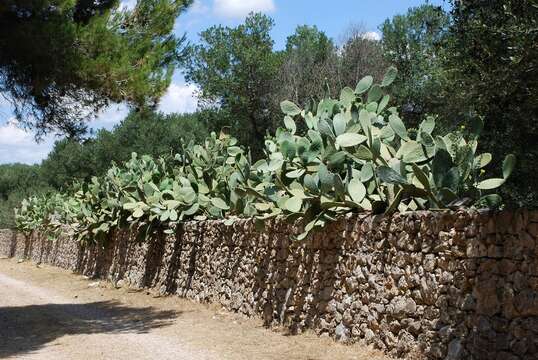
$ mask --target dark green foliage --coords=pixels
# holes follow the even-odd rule
[[[352,27],[339,52],[338,61],[338,83],[337,90],[346,86],[353,87],[358,83],[358,81],[368,75],[370,75],[377,80],[381,80],[385,71],[391,63],[386,60],[383,48],[382,42],[369,38],[365,32],[356,27]]]
[[[244,23],[234,28],[219,26],[214,26],[202,32],[200,44],[194,45],[190,48],[190,55],[186,65],[186,80],[196,84],[201,88],[201,99],[205,108],[219,109],[220,115],[226,117],[226,122],[242,142],[249,145],[255,154],[260,155],[263,144],[263,139],[267,131],[274,128],[276,109],[271,99],[273,81],[279,66],[279,57],[273,51],[273,41],[269,35],[273,25],[273,20],[263,14],[250,14]]]
[[[326,85],[330,83],[334,85],[336,65],[335,67],[335,46],[325,33],[319,30],[314,26],[303,25],[296,28],[295,33],[288,37],[285,50],[280,54],[282,59],[282,64],[279,71],[278,80],[278,86],[275,86],[275,96],[278,102],[282,99],[289,99],[294,102],[303,105],[313,97],[317,99],[323,98],[326,94]]]
[[[393,94],[401,111],[403,119],[412,127],[417,126],[420,119],[426,114],[438,114],[445,118],[449,118],[450,99],[445,92],[446,82],[446,70],[444,66],[445,52],[444,46],[447,40],[450,17],[441,7],[426,4],[419,7],[409,9],[405,15],[396,15],[392,19],[388,19],[380,26],[383,36],[382,40],[384,56],[388,62],[397,67],[400,75],[395,84]],[[449,121],[455,121],[454,116]]]
[[[89,140],[83,143],[70,139],[63,139],[56,142],[53,149],[42,163],[41,168],[41,173],[46,182],[56,189],[64,189],[69,186],[74,180],[79,179],[88,180],[95,175],[98,170],[94,155],[90,148],[92,147],[93,140]]]
[[[7,165],[0,165],[0,228],[11,228],[15,227],[15,221],[13,209],[18,206],[23,199],[38,193],[46,192],[49,188],[45,182],[41,178],[39,172],[39,166],[35,165],[13,164]]]
[[[201,141],[209,134],[204,124],[206,120],[199,113],[191,114],[174,114],[166,115],[149,111],[133,112],[111,131],[101,130],[92,138],[82,141],[63,139],[56,142],[53,149],[41,165],[24,165],[20,164],[0,165],[0,227],[14,227],[13,209],[25,198],[55,190],[69,191],[75,181],[90,181],[92,176],[103,176],[113,163],[121,164],[131,159],[132,152],[154,156],[171,156],[179,152],[190,141]]]
[[[167,115],[160,113],[144,111],[146,112],[132,112],[117,126],[112,131],[100,130],[92,144],[91,149],[96,159],[97,167],[97,175],[103,174],[110,166],[111,162],[122,163],[130,159],[133,152],[143,155],[160,156],[173,155],[181,150],[184,145],[191,140],[200,141],[208,135],[203,119],[201,121],[198,113],[190,114],[173,114]]]
[[[426,117],[416,132],[410,133],[400,119],[396,107],[387,108],[387,88],[396,78],[396,68],[389,68],[380,84],[373,84],[371,76],[361,80],[355,89],[343,88],[338,99],[324,98],[310,110],[304,110],[289,100],[281,103],[285,128],[278,128],[275,134],[266,138],[263,158],[253,163],[250,154],[237,144],[235,139],[224,133],[217,136],[214,132],[199,145],[191,141],[172,158],[133,155],[123,166],[113,165],[104,176],[96,177],[75,187],[72,192],[44,197],[32,197],[22,202],[16,217],[18,229],[26,233],[36,230],[55,238],[60,232],[69,231],[81,241],[88,242],[104,241],[112,228],[135,227],[142,241],[157,232],[174,233],[178,225],[185,221],[227,217],[226,224],[232,224],[237,217],[255,217],[259,222],[281,215],[288,221],[302,220],[305,230],[296,239],[304,239],[310,232],[346,213],[368,210],[378,213],[422,209],[456,208],[469,203],[499,207],[501,198],[490,191],[504,184],[515,167],[515,157],[509,154],[503,162],[502,177],[484,179],[485,168],[491,160],[491,154],[476,154],[477,141],[481,126],[476,126],[468,137],[458,132],[432,137],[436,119]],[[304,130],[299,130],[296,121],[304,122]]]
[[[386,210],[460,206],[479,199],[476,206],[497,206],[500,198],[489,190],[507,182],[500,192],[508,206],[538,206],[538,178],[534,173],[538,160],[538,77],[535,72],[538,67],[538,5],[536,1],[474,1],[455,2],[452,13],[428,4],[415,8],[382,23],[383,38],[381,42],[364,37],[360,31],[355,31],[338,46],[315,26],[299,26],[288,39],[285,50],[275,53],[269,33],[273,25],[271,18],[254,13],[238,27],[215,26],[203,32],[201,44],[191,47],[186,67],[186,78],[201,88],[202,111],[194,115],[166,116],[144,111],[133,113],[114,131],[100,131],[95,138],[82,142],[62,140],[43,165],[43,177],[57,188],[66,188],[74,180],[89,182],[93,175],[104,176],[112,161],[121,164],[130,159],[128,168],[142,163],[158,173],[152,178],[158,186],[167,189],[166,177],[179,178],[177,163],[170,162],[170,155],[185,154],[183,138],[201,142],[209,130],[236,133],[242,143],[254,148],[254,162],[234,144],[221,145],[215,158],[202,155],[214,147],[215,136],[201,147],[187,147],[192,160],[198,156],[201,169],[210,163],[239,175],[229,175],[235,189],[203,179],[204,184],[212,186],[211,196],[198,204],[208,217],[256,214],[262,218],[282,213],[290,218],[318,216],[312,224],[313,228],[340,213],[359,209]],[[175,199],[165,198],[137,198],[122,210],[143,215],[140,223],[162,217],[169,221],[195,205],[190,201],[173,210],[161,202]],[[112,2],[101,2],[99,7],[87,12],[77,10],[76,21],[90,25],[92,17],[87,14],[106,12]],[[199,195],[198,185],[204,176],[190,172],[189,185]],[[386,62],[397,65],[401,75],[394,80],[394,73],[383,76]],[[484,181],[483,167],[491,163],[491,168],[503,169]],[[131,159],[131,152],[163,158],[157,162],[150,157]],[[502,160],[505,153],[517,154],[518,165],[509,179],[515,161],[512,155]],[[365,111],[378,115],[367,127]],[[282,120],[279,107],[282,98],[293,100],[282,103],[282,110],[288,115]],[[65,195],[55,195],[53,203],[63,203]],[[393,80],[391,91],[395,98],[386,95],[386,87]],[[105,181],[93,187],[108,192]],[[123,175],[128,172],[119,166],[114,170]],[[228,177],[212,169],[212,176]],[[476,136],[481,133],[482,139],[477,149]],[[264,141],[267,132],[274,134]],[[274,131],[279,125],[287,128]]]
[[[451,31],[452,38],[448,48],[447,66],[453,74],[452,89],[462,97],[466,107],[484,116],[485,125],[481,147],[495,155],[508,151],[515,153],[520,160],[514,174],[504,189],[505,198],[514,206],[538,207],[538,178],[535,173],[538,161],[538,2],[534,0],[525,1],[515,0],[471,0],[469,1],[454,1],[452,14],[454,21]]]
[[[440,128],[453,129],[462,122],[472,127],[471,120],[482,115],[485,124],[479,149],[493,153],[493,164],[500,168],[503,153],[512,152],[519,158],[519,165],[501,192],[508,206],[538,207],[538,179],[534,174],[538,159],[538,78],[536,74],[538,67],[538,1],[473,0],[469,1],[452,1],[453,8],[450,14],[438,7],[427,5],[410,9],[407,14],[396,16],[382,24],[384,53],[386,58],[397,66],[402,76],[395,82],[394,94],[404,119],[415,128],[422,114],[437,114]]]
[[[113,162],[120,164],[130,159],[133,152],[154,156],[171,155],[180,152],[185,143],[192,140],[201,141],[208,133],[203,122],[199,120],[198,114],[176,114],[166,115],[149,111],[132,112],[118,125],[112,131],[100,130],[95,137],[81,142],[75,140],[65,139],[58,141],[49,155],[41,164],[41,173],[44,180],[56,189],[64,189],[70,186],[75,180],[88,181],[94,176],[99,176],[104,174]]]
[[[72,136],[78,136],[86,130],[85,121],[110,102],[125,101],[139,107],[154,106],[169,85],[174,68],[181,57],[180,47],[184,40],[172,36],[175,19],[193,0],[139,0],[133,11],[119,10],[119,0],[93,1],[79,0],[4,0],[0,2],[0,90],[13,104],[17,118],[23,126],[35,129],[38,137],[54,129]]]
[[[379,79],[386,67],[379,42],[364,38],[363,33],[357,31],[349,34],[340,50],[327,35],[314,26],[298,26],[294,33],[288,37],[285,50],[273,52],[273,41],[269,35],[274,23],[269,17],[259,14],[251,14],[244,23],[234,28],[219,26],[214,26],[201,33],[201,44],[191,46],[186,68],[186,80],[196,84],[201,90],[202,107],[206,110],[205,116],[212,119],[211,130],[218,130],[217,124],[230,127],[239,140],[251,148],[254,158],[262,156],[263,140],[268,130],[272,132],[281,121],[278,109],[281,99],[289,98],[302,106],[327,96],[338,96],[339,89],[345,86],[352,86],[364,75],[371,73]]]

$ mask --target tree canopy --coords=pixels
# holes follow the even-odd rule
[[[284,124],[279,103],[289,98],[300,107],[316,111],[314,105],[324,98],[340,98],[339,88],[354,87],[364,75],[373,75],[374,81],[381,82],[386,69],[393,64],[400,74],[391,86],[392,96],[386,107],[397,106],[410,134],[419,133],[421,121],[428,115],[435,115],[437,122],[436,132],[451,131],[467,136],[479,130],[474,125],[484,123],[479,150],[493,153],[492,168],[502,168],[501,160],[507,152],[517,155],[517,167],[500,192],[508,206],[538,207],[538,178],[534,173],[538,158],[538,76],[538,5],[536,1],[494,0],[452,1],[452,9],[425,4],[386,20],[380,27],[382,39],[370,36],[359,26],[352,26],[338,42],[316,26],[300,25],[290,34],[283,50],[274,50],[271,32],[275,22],[263,14],[250,14],[243,23],[233,27],[213,26],[202,32],[199,44],[183,48],[183,39],[171,35],[173,20],[192,0],[140,0],[134,10],[119,9],[118,1],[7,0],[0,3],[0,92],[15,102],[22,125],[36,128],[39,133],[57,129],[74,136],[84,130],[84,119],[111,101],[127,101],[138,107],[112,131],[102,130],[87,139],[72,138],[60,140],[41,166],[0,165],[0,223],[13,221],[6,209],[30,193],[68,188],[74,180],[87,180],[95,175],[103,175],[112,162],[122,163],[130,159],[131,152],[160,156],[181,152],[185,139],[201,140],[211,131],[219,132],[224,126],[244,144],[252,149],[254,158],[264,158],[264,136]],[[187,81],[198,86],[201,106],[194,115],[160,114],[151,110],[170,81],[171,72],[181,59]],[[305,131],[305,125],[299,122],[295,131]]]
[[[270,32],[274,24],[272,19],[262,14],[250,14],[243,23],[236,27],[213,26],[201,33],[200,44],[194,45],[190,48],[190,53],[185,72],[187,81],[197,84],[201,88],[200,97],[205,107],[216,109],[220,109],[221,116],[228,117],[232,130],[245,143],[249,144],[255,153],[260,153],[264,137],[268,129],[273,128],[274,114],[275,108],[271,101],[274,77],[279,67],[279,58],[273,50],[273,42]]]
[[[386,60],[398,68],[401,75],[395,82],[394,95],[398,105],[402,108],[402,115],[407,122],[415,127],[425,114],[442,113],[446,116],[447,104],[444,88],[446,86],[444,61],[445,57],[443,46],[449,35],[448,29],[450,22],[450,16],[441,7],[427,4],[418,7],[410,8],[406,14],[398,15],[386,20],[380,27],[382,34],[383,53]]]
[[[42,193],[51,190],[50,186],[46,182],[41,176],[39,165],[17,164],[4,164],[0,165],[0,228],[10,228],[15,226],[14,215],[13,209],[18,206],[23,199],[28,197],[37,193]]]
[[[446,66],[450,73],[451,91],[459,96],[458,102],[461,107],[484,117],[484,123],[482,148],[496,155],[509,151],[516,154],[518,162],[514,175],[503,189],[504,198],[513,206],[521,206],[534,207],[538,206],[538,178],[535,174],[538,161],[538,1],[498,0],[485,1],[479,0],[453,1],[452,17],[453,22],[450,28],[450,40],[446,46],[447,50]]]
[[[302,105],[313,99],[321,99],[326,96],[335,96],[343,86],[354,86],[361,76],[372,74],[379,78],[388,66],[383,59],[379,42],[365,37],[363,33],[355,32],[346,38],[344,45],[340,48],[322,31],[314,26],[298,26],[293,34],[288,37],[284,51],[275,51],[270,33],[274,24],[272,19],[263,14],[250,14],[243,23],[235,27],[213,26],[201,33],[200,43],[190,47],[188,59],[185,65],[185,78],[199,87],[202,106],[206,111],[204,116],[212,119],[212,125],[229,126],[242,143],[247,144],[253,151],[254,158],[260,157],[264,144],[264,136],[282,122],[279,103],[286,97]]]
[[[169,85],[174,68],[181,57],[184,38],[177,38],[172,33],[175,20],[180,13],[191,4],[193,0],[138,0],[135,8],[131,10],[120,7],[119,0],[5,0],[0,3],[0,91],[12,104],[20,124],[25,127],[34,129],[39,136],[51,131],[58,131],[74,137],[86,131],[85,121],[111,102],[125,101],[138,107],[153,107]]]
[[[56,189],[64,189],[72,185],[73,181],[89,180],[94,176],[98,176],[104,174],[112,163],[120,164],[130,159],[133,152],[143,155],[160,156],[172,156],[180,152],[189,141],[201,141],[208,133],[204,124],[196,114],[175,114],[167,115],[150,111],[135,112],[133,111],[119,124],[111,131],[102,129],[92,138],[82,141],[67,138],[57,141],[53,149],[41,164],[40,175],[45,182]]]

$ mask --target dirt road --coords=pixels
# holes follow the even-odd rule
[[[60,269],[28,263],[18,263],[14,260],[0,259],[0,358],[27,359],[160,359],[201,359],[360,359],[376,360],[387,359],[379,353],[369,348],[339,345],[328,339],[321,339],[313,335],[290,336],[266,329],[257,321],[245,319],[212,306],[206,306],[175,297],[157,298],[146,292],[131,292],[126,289],[114,289],[107,283],[93,281]]]

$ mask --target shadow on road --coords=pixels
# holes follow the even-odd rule
[[[77,304],[54,304],[34,305],[15,307],[0,307],[0,358],[8,357],[27,353],[38,350],[43,346],[65,335],[109,333],[115,334],[126,333],[145,333],[152,329],[168,326],[179,314],[178,312],[157,310],[151,307],[138,308],[123,306],[120,302],[108,301]]]

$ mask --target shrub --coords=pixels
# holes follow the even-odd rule
[[[237,141],[225,133],[213,134],[201,145],[190,143],[172,159],[134,156],[123,168],[113,166],[104,177],[93,179],[91,183],[79,185],[77,191],[70,195],[55,195],[51,198],[34,199],[24,203],[16,217],[21,229],[27,231],[37,224],[42,227],[53,227],[62,222],[81,240],[101,240],[112,228],[130,226],[138,228],[141,240],[155,231],[173,232],[177,224],[190,219],[225,218],[228,225],[238,217],[254,217],[260,222],[272,217],[283,216],[290,221],[303,220],[306,230],[297,236],[299,240],[343,214],[351,212],[368,211],[388,213],[421,209],[441,209],[465,206],[500,206],[501,198],[490,191],[505,183],[515,165],[515,157],[509,154],[503,162],[502,177],[486,178],[484,169],[492,159],[490,153],[476,154],[478,136],[484,124],[477,119],[470,128],[442,135],[435,133],[435,117],[426,117],[415,130],[406,129],[395,107],[388,107],[391,97],[384,92],[396,77],[396,68],[389,68],[381,84],[373,84],[373,77],[362,78],[355,89],[343,88],[339,99],[326,98],[304,109],[289,101],[282,102],[281,107],[284,114],[284,125],[265,141],[265,157],[253,164],[247,151],[237,145]]]

